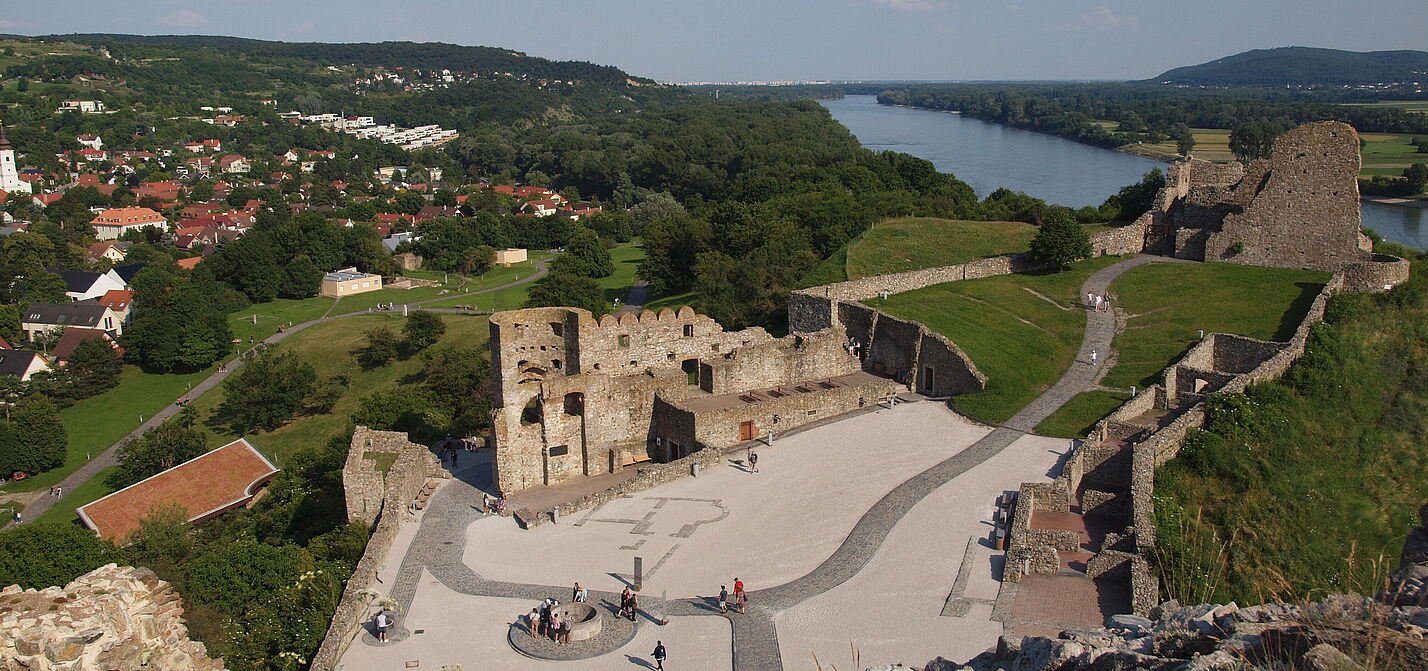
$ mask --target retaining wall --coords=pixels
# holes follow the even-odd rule
[[[405,433],[372,430],[359,425],[354,432],[348,455],[348,464],[352,469],[344,467],[344,486],[347,482],[348,470],[359,470],[365,460],[361,456],[367,451],[397,452],[398,456],[386,475],[380,505],[375,517],[376,523],[362,557],[345,587],[329,628],[317,653],[313,656],[310,668],[315,671],[331,671],[343,652],[360,631],[360,625],[372,616],[370,598],[362,592],[377,583],[377,574],[386,560],[404,519],[410,516],[408,508],[430,477],[451,477],[440,464],[436,456],[428,447],[410,442]],[[348,519],[365,519],[350,510]]]

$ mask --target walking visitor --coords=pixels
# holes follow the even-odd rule
[[[728,598],[729,594],[726,586],[721,585],[721,587],[718,598],[718,602],[721,613],[728,613]]]
[[[755,473],[759,472],[757,467],[758,455],[751,446],[748,451],[748,459],[751,472]]]
[[[384,643],[388,641],[387,632],[391,624],[391,619],[384,608],[377,615],[374,622],[377,640]]]
[[[656,664],[655,668],[659,671],[663,670],[662,664],[666,657],[667,653],[662,641],[657,640],[657,644],[652,653],[652,656]]]

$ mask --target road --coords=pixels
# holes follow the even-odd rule
[[[103,470],[118,464],[118,448],[124,443],[137,438],[179,412],[178,402],[185,397],[192,399],[217,386],[243,363],[241,354],[229,361],[217,371],[194,386],[125,436],[58,483],[61,491],[72,492]],[[541,260],[533,263],[537,271],[528,277],[495,287],[404,304],[405,307],[417,307],[425,304],[498,291],[536,281],[548,274],[548,260]],[[280,342],[290,336],[318,324],[349,317],[372,314],[368,309],[334,315],[326,315],[320,318],[294,325],[260,341],[270,345]],[[42,495],[21,510],[22,519],[33,521],[37,519],[63,498]],[[452,314],[488,314],[490,312],[447,308],[433,308],[432,312]],[[0,529],[13,523],[7,522]]]

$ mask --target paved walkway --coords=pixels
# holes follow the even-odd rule
[[[73,492],[102,470],[118,464],[118,448],[124,443],[137,438],[176,414],[183,408],[176,403],[184,398],[195,399],[219,384],[243,363],[240,355],[224,364],[223,370],[217,371],[194,386],[125,436],[58,483],[64,492]],[[498,291],[536,281],[548,274],[548,260],[534,261],[536,272],[525,278],[490,288],[413,302],[406,305],[411,307],[468,296]],[[260,342],[270,345],[281,341],[294,334],[316,325],[338,319],[375,313],[365,310],[329,315],[341,303],[339,299],[323,317],[294,325],[264,339]],[[33,522],[63,498],[42,495],[23,509],[22,518]],[[489,312],[440,308],[435,308],[430,311],[451,314],[489,314]],[[3,528],[11,523],[7,521]]]
[[[727,617],[710,607],[706,597],[679,598],[666,602],[644,596],[641,601],[646,610],[666,618],[721,616],[730,619],[733,635],[733,668],[737,671],[784,669],[775,616],[840,587],[865,569],[896,526],[917,504],[947,483],[989,461],[1031,432],[1035,426],[1079,393],[1092,386],[1104,371],[1115,330],[1115,312],[1087,312],[1087,327],[1075,361],[1058,382],[1002,425],[950,456],[903,481],[867,508],[841,543],[821,564],[802,576],[773,587],[750,591],[748,614]],[[416,595],[420,579],[427,571],[447,588],[463,595],[525,599],[532,603],[567,591],[569,587],[512,581],[488,580],[465,563],[468,529],[480,516],[469,502],[480,499],[476,488],[459,478],[443,487],[434,498],[403,561],[391,593],[407,611]],[[1175,261],[1164,257],[1139,255],[1094,272],[1081,287],[1079,295],[1106,292],[1112,280],[1125,271],[1149,263]],[[884,623],[913,637],[924,631],[918,620]],[[615,593],[591,589],[592,600],[611,599]],[[392,638],[398,642],[412,634],[399,625]],[[540,565],[545,556],[537,552],[527,560]],[[1101,356],[1093,363],[1089,357],[1093,350]],[[737,535],[728,540],[740,543]]]

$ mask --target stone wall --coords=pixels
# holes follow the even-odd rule
[[[362,557],[346,584],[328,630],[318,651],[312,658],[310,668],[314,671],[331,671],[344,650],[360,632],[360,626],[373,615],[369,597],[362,593],[377,584],[377,574],[385,562],[403,521],[411,516],[410,506],[429,479],[450,477],[433,451],[425,446],[410,442],[405,433],[373,430],[359,425],[354,432],[344,473],[344,487],[348,481],[349,470],[361,473],[363,467],[370,468],[370,460],[364,460],[361,455],[368,451],[395,452],[398,456],[383,480],[382,497],[376,513],[376,523]],[[349,520],[367,519],[349,508]],[[356,478],[362,488],[368,487],[366,478]],[[347,492],[349,504],[354,500],[353,492]],[[355,498],[365,502],[364,493]]]
[[[611,500],[617,499],[695,474],[697,470],[707,470],[718,465],[724,456],[720,450],[698,450],[685,457],[666,463],[643,464],[637,467],[636,476],[615,486],[542,510],[521,509],[514,513],[518,521],[527,529],[552,521],[554,517],[551,512],[558,510],[560,516],[566,516],[595,507]]]
[[[656,419],[652,429],[658,439],[694,449],[725,449],[745,441],[740,438],[741,424],[751,421],[761,437],[770,432],[777,434],[876,404],[902,388],[892,380],[878,379],[876,383],[823,389],[815,381],[797,386],[812,390],[802,393],[792,392],[780,397],[765,399],[728,409],[696,412],[680,407],[679,403],[656,399]]]
[[[183,603],[173,588],[148,569],[107,564],[76,579],[63,587],[24,590],[14,584],[0,591],[0,667],[33,671],[101,671],[148,668],[170,671],[207,671],[225,668],[222,660],[209,658],[204,644],[189,639],[183,619]]]

